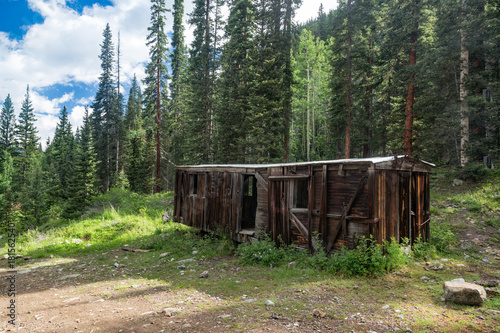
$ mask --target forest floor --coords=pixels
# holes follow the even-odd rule
[[[217,256],[205,252],[204,244],[191,243],[158,249],[150,244],[162,238],[174,237],[175,232],[167,234],[156,232],[157,238],[144,237],[130,241],[118,237],[107,245],[94,249],[84,234],[68,234],[52,247],[44,245],[45,238],[38,236],[38,250],[25,245],[25,255],[32,255],[34,259],[18,262],[15,277],[15,325],[8,324],[8,279],[0,279],[1,296],[0,301],[0,331],[43,332],[327,332],[500,332],[500,287],[491,288],[487,302],[480,307],[461,306],[444,302],[443,281],[462,277],[468,282],[492,280],[500,280],[500,209],[480,201],[484,193],[498,201],[498,187],[488,190],[487,185],[465,184],[453,187],[448,180],[436,178],[433,182],[432,204],[433,222],[449,225],[455,236],[451,250],[426,261],[414,259],[402,269],[374,278],[350,278],[311,269],[300,269],[290,265],[274,268],[241,264],[236,256],[224,254]],[[0,275],[9,276],[6,259],[0,262]],[[132,252],[134,248],[148,248],[150,252]],[[78,246],[84,250],[74,251]]]

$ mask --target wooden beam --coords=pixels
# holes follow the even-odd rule
[[[297,228],[304,237],[304,238],[309,239],[310,234],[307,229],[303,224],[298,218],[296,215],[291,212],[290,213],[290,221],[292,221]],[[316,250],[318,249],[318,245],[316,239],[312,238],[311,240],[313,248]]]
[[[313,223],[312,217],[312,213],[314,201],[314,186],[313,169],[310,165],[308,169],[309,173],[309,177],[310,176],[309,180],[308,205],[308,235],[307,239],[308,245],[309,251],[313,245],[314,240],[312,236],[312,221]]]
[[[328,244],[326,248],[326,253],[328,253],[331,249],[337,237],[342,226],[345,228],[345,222],[347,215],[351,208],[357,196],[364,184],[368,176],[364,175],[355,191],[349,202],[345,207],[342,213],[342,215],[340,221],[338,222],[333,234],[332,235],[329,239]]]
[[[323,165],[322,178],[322,186],[320,210],[319,232],[321,233],[322,240],[325,245],[327,241],[328,232],[327,223],[327,164]]]
[[[268,183],[259,172],[256,172],[255,175],[255,177],[258,183],[261,184],[262,188],[264,188],[267,192],[268,190]]]
[[[295,175],[281,175],[269,176],[268,179],[272,181],[286,180],[305,179],[309,179],[309,175],[302,174],[299,174]]]

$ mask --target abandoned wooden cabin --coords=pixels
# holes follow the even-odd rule
[[[181,166],[176,169],[174,221],[206,231],[223,230],[239,243],[255,236],[261,230],[270,233],[276,242],[280,236],[284,243],[310,249],[316,247],[316,232],[328,252],[338,249],[343,245],[350,247],[354,246],[355,235],[366,236],[372,235],[377,241],[407,238],[413,243],[419,236],[425,241],[429,239],[430,202],[429,191],[429,177],[432,164],[405,156],[261,165],[213,165]]]

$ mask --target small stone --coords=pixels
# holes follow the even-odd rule
[[[472,247],[473,246],[469,243],[465,242],[463,243],[461,243],[459,247],[462,249],[467,250],[471,249]]]
[[[203,271],[199,276],[199,278],[207,278],[209,276],[209,272],[207,271]]]
[[[179,270],[182,270],[186,268],[184,265],[181,265],[177,266],[178,271]]]
[[[458,278],[456,279],[451,280],[451,282],[462,282],[462,283],[466,281],[462,278]]]
[[[289,267],[295,267],[297,263],[294,261],[291,262],[286,265]]]
[[[248,303],[249,303],[257,301],[257,299],[255,298],[251,298],[253,299],[248,299],[243,302]]]
[[[313,313],[313,316],[319,318],[324,318],[326,317],[326,313],[322,311],[318,310],[320,309],[315,309]]]
[[[194,250],[196,251],[192,251],[192,255],[197,255],[198,253],[198,251]]]
[[[414,332],[409,328],[405,328],[405,332],[410,333]]]
[[[482,259],[482,261],[486,263],[490,263],[491,262],[490,259],[489,259],[485,257],[485,258]]]
[[[161,254],[160,253],[159,258],[162,258],[167,256],[171,253],[168,252],[166,252]]]
[[[266,300],[265,303],[266,306],[274,306],[274,302],[270,300]]]
[[[189,259],[186,259],[178,261],[178,263],[184,263],[191,262],[195,262],[196,260],[192,258],[187,258]]]
[[[189,324],[185,324],[181,327],[184,328],[190,328],[193,327]]]
[[[6,254],[1,258],[5,260],[9,258],[9,256],[10,255]]]
[[[119,264],[115,262],[114,265],[114,266],[118,268],[119,267],[121,266]]]
[[[452,186],[459,186],[463,185],[464,182],[462,180],[458,179],[454,179],[452,184],[454,185]]]

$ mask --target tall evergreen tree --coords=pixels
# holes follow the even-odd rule
[[[97,157],[95,152],[91,126],[91,122],[87,108],[86,108],[82,127],[78,130],[75,141],[76,148],[75,148],[73,173],[69,183],[71,193],[68,204],[66,208],[65,215],[69,217],[76,216],[81,213],[82,209],[89,203],[92,197],[98,193],[97,170]]]
[[[219,100],[214,117],[217,125],[215,132],[215,140],[217,144],[217,160],[225,163],[234,162],[244,163],[252,154],[252,145],[248,145],[249,134],[250,100],[250,87],[255,84],[255,78],[251,66],[250,52],[254,46],[254,20],[255,10],[251,0],[235,0],[230,3],[230,12],[226,29],[226,38],[227,42],[224,47],[222,55],[222,72],[218,92]]]
[[[167,97],[166,82],[168,75],[166,63],[167,59],[167,36],[165,32],[165,13],[169,11],[166,7],[165,0],[151,0],[151,12],[150,27],[148,27],[147,45],[150,49],[149,53],[150,61],[146,68],[146,77],[144,81],[146,87],[144,92],[145,102],[146,121],[145,125],[150,131],[154,131],[155,135],[156,149],[156,172],[155,177],[156,181],[155,188],[155,192],[160,192],[161,188],[161,170],[162,148],[161,139],[162,117],[166,110],[166,103]]]
[[[119,129],[121,118],[121,110],[119,106],[114,74],[114,49],[112,41],[112,33],[108,23],[103,32],[103,42],[101,45],[101,53],[99,56],[102,72],[99,78],[99,84],[94,101],[92,105],[93,110],[91,115],[93,134],[95,141],[95,150],[97,154],[98,170],[98,174],[101,184],[101,189],[105,191],[109,190],[113,182],[119,138]]]
[[[69,121],[67,108],[64,106],[61,112],[59,120],[55,130],[54,138],[46,155],[50,154],[50,159],[49,163],[52,164],[54,173],[57,178],[57,186],[51,190],[53,191],[52,196],[64,201],[66,201],[71,195],[69,188],[70,181],[74,171],[73,169],[74,153],[74,139]]]
[[[24,184],[27,176],[27,171],[30,161],[30,156],[34,154],[37,150],[39,142],[37,135],[38,132],[35,125],[36,119],[34,113],[34,109],[30,97],[29,85],[26,91],[25,98],[22,105],[15,131],[16,140],[18,145],[17,150],[19,155],[16,159],[15,164],[19,171],[19,176],[20,178],[17,184]]]
[[[5,150],[11,153],[14,146],[14,140],[15,120],[14,109],[11,98],[9,93],[6,98],[2,107],[0,118],[0,150]],[[1,162],[4,159],[0,159]]]

